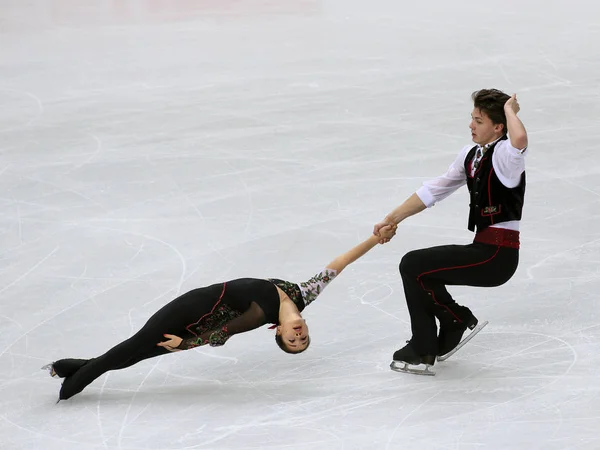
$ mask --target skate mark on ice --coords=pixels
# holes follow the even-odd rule
[[[421,408],[432,400],[443,391],[439,390],[422,402],[410,411],[396,426],[392,432],[391,436],[389,438],[385,448],[388,450],[392,444],[393,439],[396,433],[402,426],[405,422],[409,418],[416,412],[421,409]]]
[[[138,385],[133,391],[133,395],[130,396],[129,403],[124,417],[121,424],[118,434],[117,445],[119,449],[123,449],[122,441],[124,432],[127,425],[127,420],[135,398],[137,394],[145,382],[149,377],[160,362],[162,358],[160,356],[155,362],[147,373]],[[149,404],[147,404],[142,410],[141,412],[136,415],[132,421],[134,421],[148,408]]]
[[[535,278],[532,272],[535,269],[541,266],[549,260],[557,257],[585,247],[600,242],[600,238],[574,247],[572,247],[550,255],[542,259],[527,269],[527,275],[528,279],[533,279]]]
[[[133,280],[139,279],[149,274],[154,272],[154,268],[132,279],[126,279],[112,286],[110,286],[101,291],[92,294],[73,304],[68,306],[49,317],[41,321],[19,336],[0,353],[0,357],[19,340],[25,337],[30,333],[38,328],[51,321],[62,314],[86,302],[113,289],[115,289]]]
[[[67,171],[63,175],[69,174],[79,169],[84,166],[89,164],[95,159],[96,159],[103,149],[103,145],[102,141],[99,137],[94,134],[88,134],[96,143],[96,147],[94,151],[90,156],[80,163],[73,166]]]
[[[351,299],[358,298],[360,304],[368,306],[394,319],[403,323],[406,323],[406,320],[402,319],[395,315],[386,311],[383,309],[366,300],[365,301],[365,297],[371,293],[376,291],[385,285],[389,290],[386,296],[379,300],[383,301],[382,302],[391,297],[394,291],[390,284],[385,283],[381,283],[381,284],[370,289],[361,295],[356,294],[356,288],[354,287],[349,288],[349,294]],[[367,282],[363,282],[358,285],[361,286]]]
[[[496,408],[507,405],[514,402],[531,396],[544,389],[556,383],[569,374],[577,362],[578,358],[577,352],[569,343],[558,337],[553,336],[541,333],[527,332],[496,332],[496,334],[526,334],[548,338],[546,340],[529,346],[516,352],[498,359],[492,363],[484,365],[483,367],[460,379],[460,381],[475,377],[479,373],[489,368],[497,366],[502,362],[506,360],[522,354],[526,354],[526,352],[546,343],[553,341],[557,341],[563,344],[565,348],[569,349],[574,356],[568,368],[562,374],[556,375],[554,379],[550,382],[534,389],[534,390],[510,399],[503,402],[481,408],[473,411],[469,411],[451,416],[445,419],[461,417],[471,414],[478,414],[483,411],[487,411]]]
[[[0,289],[0,294],[1,294],[8,289],[19,282],[26,277],[35,270],[54,254],[60,248],[57,245],[52,251],[32,267],[12,282],[6,286]]]
[[[37,110],[37,115],[24,124],[13,128],[0,129],[0,133],[8,132],[17,130],[21,128],[27,127],[31,125],[39,119],[44,113],[44,109],[42,100],[34,94],[30,92],[22,90],[13,89],[5,88],[0,88],[0,91],[18,93],[23,95],[32,99],[36,102]]]
[[[187,269],[187,264],[183,255],[175,246],[157,237],[143,233],[126,230],[123,230],[105,226],[89,224],[83,224],[80,226],[100,230],[111,231],[117,233],[138,236],[164,245],[173,251],[180,261],[181,265],[181,274],[176,286],[176,291],[178,295],[181,291],[181,288],[184,282]]]

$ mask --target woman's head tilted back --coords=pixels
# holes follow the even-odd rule
[[[308,280],[299,284],[277,279],[269,278],[285,296],[280,306],[279,323],[277,327],[276,342],[281,349],[287,353],[300,353],[306,350],[310,344],[310,340],[309,331],[305,321],[300,315],[306,306],[314,301],[332,279],[334,279],[338,272],[337,270],[327,267]],[[291,304],[296,305],[290,309]],[[285,303],[286,298],[289,303]]]
[[[275,339],[280,348],[287,353],[300,353],[306,350],[310,344],[309,330],[304,319],[301,318],[281,323],[277,328]]]

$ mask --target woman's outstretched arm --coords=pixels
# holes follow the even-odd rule
[[[364,241],[343,254],[342,254],[337,257],[326,266],[328,268],[334,270],[339,274],[343,270],[350,264],[354,262],[367,253],[379,243],[381,239],[390,239],[395,235],[397,227],[396,225],[385,225],[379,231],[379,236],[372,235]]]

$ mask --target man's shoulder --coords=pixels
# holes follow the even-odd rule
[[[518,149],[512,146],[510,139],[506,139],[499,141],[496,145],[494,149],[499,150],[504,152],[508,152],[512,154],[520,154],[522,155],[526,153],[527,147],[523,149]]]
[[[471,150],[472,150],[477,147],[477,144],[470,144],[462,147],[458,154],[459,156],[460,157],[465,158]]]

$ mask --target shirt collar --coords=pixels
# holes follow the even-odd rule
[[[489,143],[482,146],[478,144],[477,149],[477,150],[481,150],[481,155],[485,154],[487,150],[497,143],[497,142],[503,138],[503,136],[500,137],[492,142]]]

